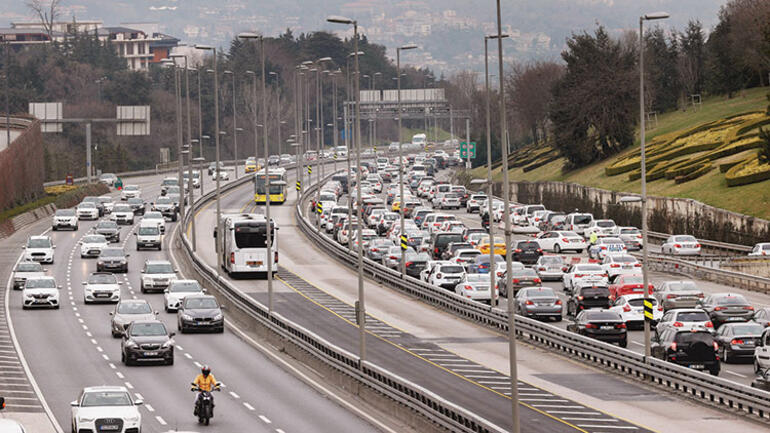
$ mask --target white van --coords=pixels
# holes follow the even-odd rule
[[[136,237],[136,247],[137,251],[144,248],[147,249],[156,249],[160,251],[162,247],[162,237],[160,228],[156,222],[151,220],[142,220],[138,228],[134,233]]]
[[[576,213],[571,213],[566,216],[564,227],[564,230],[572,231],[578,234],[583,235],[585,230],[591,223],[595,219],[591,213]]]

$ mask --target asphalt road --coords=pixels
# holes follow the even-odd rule
[[[127,367],[120,362],[120,340],[111,337],[109,326],[113,305],[83,305],[81,284],[95,268],[95,259],[80,259],[77,242],[95,223],[81,222],[79,232],[50,232],[56,245],[56,264],[47,268],[62,287],[62,307],[58,310],[22,310],[20,292],[11,293],[11,313],[19,340],[32,372],[61,426],[66,430],[70,423],[70,401],[76,399],[82,387],[96,385],[123,385],[147,403],[142,408],[144,432],[164,432],[171,429],[188,430],[200,429],[192,413],[193,394],[188,386],[203,364],[210,364],[217,379],[224,384],[223,392],[216,394],[215,418],[205,430],[217,432],[237,432],[377,431],[373,427],[288,373],[228,330],[223,334],[180,334],[175,337],[175,365]],[[164,251],[135,251],[132,227],[123,227],[121,240],[129,254],[129,273],[118,278],[124,282],[121,294],[123,298],[146,298],[169,328],[176,331],[176,315],[163,312],[163,296],[159,294],[140,294],[140,269],[145,259],[167,259],[169,235],[164,239]],[[145,199],[158,194],[161,176],[139,179]],[[173,230],[176,223],[167,223],[167,232]],[[207,182],[204,186],[208,191],[212,185]]]

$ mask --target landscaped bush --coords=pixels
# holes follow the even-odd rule
[[[55,206],[60,209],[74,206],[81,202],[84,197],[89,196],[97,196],[105,194],[109,192],[109,187],[101,183],[96,183],[79,186],[75,189],[63,193],[58,196],[54,202]]]
[[[698,165],[687,167],[695,167],[695,169],[689,172],[675,177],[675,183],[680,184],[697,178],[711,171],[714,167],[710,162],[706,162]]]
[[[765,180],[770,179],[770,163],[762,163],[756,155],[732,167],[726,172],[725,177],[728,186],[736,186],[749,184],[759,182]]]

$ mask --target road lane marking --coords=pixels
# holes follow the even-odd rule
[[[270,419],[263,415],[259,415],[259,417],[263,422],[267,424],[271,424],[272,423]]]
[[[120,372],[116,372],[116,374],[120,379],[124,379],[126,377]]]
[[[233,398],[238,399],[241,397],[236,393],[232,391],[229,392],[229,393]]]
[[[728,370],[724,370],[726,373],[730,374],[743,378],[747,378],[747,376],[742,374],[738,373]]]
[[[168,424],[167,423],[161,416],[156,416],[155,418],[158,422],[159,423],[164,426]]]
[[[154,412],[155,410],[151,405],[147,404],[144,405],[146,409],[150,412]]]
[[[248,410],[253,411],[256,409],[248,403],[247,402],[243,402],[243,404]]]

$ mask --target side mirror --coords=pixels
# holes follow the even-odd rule
[[[55,244],[53,247],[52,245],[52,249],[56,249],[56,248]]]
[[[71,401],[70,404],[73,407],[78,407],[79,405],[78,401]]]
[[[125,257],[129,257],[132,255],[130,254],[125,254]]]
[[[3,410],[5,407],[5,401],[4,397],[0,397],[0,410]]]
[[[170,337],[174,337],[176,334],[176,332],[171,332],[169,335]]]
[[[87,286],[87,282],[83,281],[85,282],[80,283],[85,286],[86,284]]]
[[[207,289],[205,288],[203,288],[202,291],[203,293],[207,293]]]
[[[157,311],[154,312],[155,315],[159,315],[159,312]]]
[[[138,233],[134,232],[133,234],[134,236],[138,236]]]
[[[134,400],[134,405],[139,406],[144,404],[144,401],[140,399],[139,399],[135,401]]]
[[[110,316],[114,316],[114,312],[110,312],[108,313]]]
[[[164,294],[168,294],[169,293],[169,289],[164,289]]]

